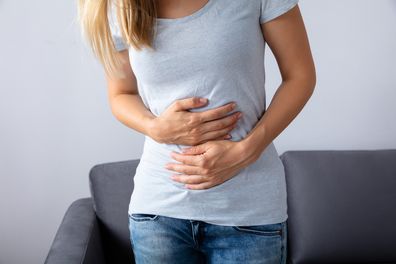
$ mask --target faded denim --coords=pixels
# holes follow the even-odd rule
[[[160,215],[148,214],[130,214],[129,221],[130,239],[135,258],[136,264],[158,263],[165,264],[170,263],[174,264],[195,263],[217,263],[225,264],[242,263],[251,264],[255,263],[259,264],[286,264],[287,246],[287,228],[286,221],[278,223],[272,224],[249,226],[226,226],[210,224],[202,221],[174,218]]]

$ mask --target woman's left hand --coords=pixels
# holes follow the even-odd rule
[[[219,140],[214,140],[212,141],[208,141],[202,144],[186,148],[180,153],[172,152],[171,154],[172,158],[182,163],[168,163],[165,167],[166,169],[181,173],[172,175],[171,179],[185,184],[185,187],[196,190],[201,189],[207,189],[220,184],[235,176],[239,171],[253,162],[258,158],[255,152],[247,152],[243,141]]]

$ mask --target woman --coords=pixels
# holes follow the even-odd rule
[[[314,64],[297,0],[184,0],[111,0],[79,0],[79,15],[83,30],[94,52],[105,68],[111,109],[116,118],[125,125],[145,135],[144,150],[134,177],[134,188],[128,209],[130,237],[136,263],[286,263],[287,249],[287,209],[284,170],[273,141],[299,113],[313,92],[316,81]],[[270,47],[279,65],[282,81],[266,111],[264,56],[265,42]]]

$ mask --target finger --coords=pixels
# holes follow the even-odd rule
[[[196,184],[185,184],[184,186],[189,189],[194,190],[199,190],[208,189],[218,185],[220,184],[214,184],[210,182],[202,182],[204,183]]]
[[[242,115],[243,114],[239,111],[237,112],[235,112],[228,116],[217,120],[206,122],[201,125],[200,126],[200,131],[203,133],[219,130],[234,124],[239,120]]]
[[[205,98],[195,97],[191,97],[189,98],[177,100],[176,101],[172,103],[171,108],[173,108],[174,111],[180,111],[187,110],[193,108],[201,107],[207,103],[207,99]],[[203,101],[199,100],[201,99],[205,100]]]
[[[204,176],[200,175],[188,175],[181,174],[177,175],[172,175],[171,178],[173,180],[181,183],[190,184],[199,184],[208,181],[208,178]]]
[[[181,164],[173,163],[169,163],[165,165],[165,168],[169,170],[178,172],[184,174],[192,175],[194,174],[199,175],[203,175],[202,170],[200,167],[193,166]]]
[[[201,112],[196,112],[196,114],[200,115],[200,119],[203,121],[210,121],[218,119],[225,116],[229,112],[235,109],[236,105],[235,101],[230,103],[226,104],[217,108],[216,108]],[[233,104],[234,102],[235,104],[235,105]]]
[[[223,129],[215,131],[211,131],[206,133],[202,135],[201,136],[202,140],[207,140],[218,137],[223,136],[227,134],[233,129],[237,126],[237,124],[233,124]]]
[[[231,139],[232,137],[232,135],[228,133],[229,134],[227,134],[224,136],[219,137],[214,139],[215,140],[220,140]]]
[[[198,166],[200,163],[201,158],[200,155],[192,155],[182,154],[172,151],[171,153],[171,157],[177,161],[178,161],[186,165],[193,165]]]
[[[204,140],[200,141],[200,145],[201,144],[205,143],[209,141],[226,140],[230,139],[233,137],[229,134],[227,134],[227,135],[215,138],[210,139],[208,140]]]
[[[206,151],[206,145],[204,144],[200,144],[195,146],[189,147],[182,149],[182,154],[196,155],[205,153]]]

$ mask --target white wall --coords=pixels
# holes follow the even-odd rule
[[[118,122],[110,113],[102,68],[82,41],[76,19],[76,1],[26,1],[1,0],[0,8],[0,175],[0,263],[43,263],[67,207],[76,199],[89,196],[88,171],[94,164],[107,162],[139,158],[142,150],[143,136]],[[396,0],[350,0],[346,1],[300,0],[300,4],[309,36],[317,70],[317,84],[315,92],[301,113],[275,141],[279,153],[294,149],[371,149],[396,148],[395,100],[396,96]],[[279,72],[271,53],[267,48],[267,106],[280,82]]]
[[[345,1],[301,0],[300,5],[310,39],[311,48],[314,56],[317,72],[317,85],[314,93],[298,117],[283,132],[275,141],[280,153],[289,149],[367,149],[396,148],[396,64],[396,0],[371,1],[367,0],[362,1],[352,0]],[[272,56],[267,62],[268,90],[273,94],[280,80],[278,72]]]

